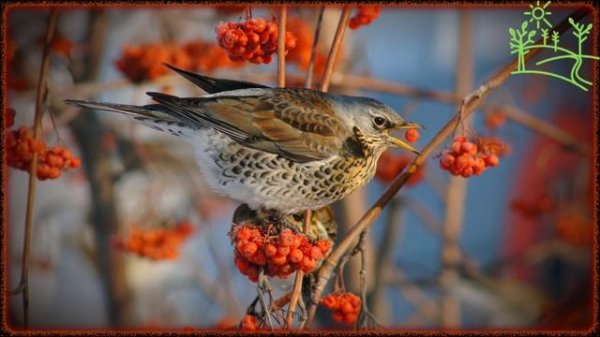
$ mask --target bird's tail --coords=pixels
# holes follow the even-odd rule
[[[68,99],[64,102],[77,107],[116,112],[125,115],[141,122],[148,126],[157,130],[170,133],[177,136],[185,135],[185,130],[191,128],[184,123],[172,112],[165,106],[158,104],[153,104],[140,106],[89,101]]]

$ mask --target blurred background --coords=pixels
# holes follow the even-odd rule
[[[33,218],[30,274],[30,326],[39,328],[142,327],[227,327],[237,324],[256,295],[256,286],[236,269],[228,233],[236,204],[213,193],[202,180],[192,147],[182,139],[156,131],[112,113],[82,111],[64,104],[63,99],[87,99],[128,104],[150,104],[146,91],[160,91],[182,96],[201,95],[200,91],[162,66],[161,61],[212,76],[276,85],[276,59],[267,65],[231,61],[216,43],[215,27],[221,22],[240,22],[249,14],[245,6],[199,7],[58,8],[56,30],[51,44],[47,103],[42,123],[42,136],[47,145],[64,147],[81,160],[81,166],[62,173],[60,178],[38,181]],[[586,91],[559,79],[540,75],[512,75],[465,124],[468,136],[500,144],[500,165],[472,178],[453,177],[439,167],[439,157],[430,157],[419,175],[401,190],[370,231],[366,248],[368,306],[380,325],[391,328],[488,327],[531,327],[561,329],[583,329],[592,325],[595,179],[593,171],[596,122],[591,105],[596,86]],[[457,112],[458,100],[517,57],[510,53],[508,28],[520,28],[530,4],[508,8],[381,7],[381,14],[368,25],[347,30],[332,80],[330,92],[369,96],[381,100],[412,121],[426,125],[415,147],[422,149]],[[50,10],[13,6],[7,9],[8,32],[4,37],[7,106],[16,110],[14,129],[33,123],[36,87]],[[5,166],[7,191],[8,287],[15,290],[20,281],[28,173]],[[408,159],[401,154],[390,151],[373,182],[334,207],[341,237],[379,197]],[[319,6],[288,9],[288,29],[297,35],[297,46],[287,54],[287,85],[303,87]],[[318,85],[341,11],[329,6],[324,13],[314,77]],[[163,253],[134,243],[136,233],[170,236],[173,244]],[[359,293],[360,260],[356,257],[346,269],[346,289]],[[11,326],[23,325],[21,296],[10,296],[8,318]],[[546,18],[555,26],[577,8],[549,5]],[[252,7],[251,16],[269,21],[279,16],[279,8]],[[344,327],[332,321],[330,311],[318,309],[317,326]],[[561,38],[562,47],[577,51],[577,39],[569,29]],[[571,63],[550,63],[543,69],[568,75]],[[278,294],[290,291],[293,278],[271,282]],[[592,82],[592,60],[585,61],[579,73]],[[582,46],[586,54],[597,54],[592,37]],[[590,13],[581,22],[590,23]]]

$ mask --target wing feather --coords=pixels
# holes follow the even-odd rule
[[[343,122],[335,113],[332,101],[325,94],[313,90],[285,88],[281,89],[252,89],[253,95],[233,95],[229,96],[225,93],[196,98],[183,98],[157,93],[148,93],[151,97],[181,118],[199,126],[210,126],[223,133],[245,146],[277,154],[297,162],[305,162],[326,159],[340,152],[346,139],[353,135],[345,126]],[[238,90],[241,94],[244,90]]]

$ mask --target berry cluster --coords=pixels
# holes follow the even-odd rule
[[[227,53],[232,61],[241,61],[246,60],[256,64],[267,64],[271,62],[273,54],[277,51],[278,31],[278,25],[275,21],[268,22],[263,19],[250,19],[246,21],[238,23],[230,22],[222,22],[215,29],[219,46],[223,48]],[[295,48],[297,39],[294,34],[286,31],[285,42],[286,55],[288,50]]]
[[[322,300],[323,306],[334,311],[331,318],[338,322],[343,322],[349,325],[355,323],[358,318],[361,308],[362,302],[359,296],[348,292],[338,292],[327,295]]]
[[[229,59],[226,52],[216,44],[200,40],[195,40],[187,43],[182,46],[183,51],[187,54],[190,60],[190,68],[188,69],[204,72],[210,72],[222,68],[238,68],[243,66],[243,63],[239,62],[234,62]]]
[[[188,68],[190,64],[189,58],[184,51],[172,44],[149,43],[135,46],[128,45],[124,46],[122,55],[115,63],[117,69],[123,73],[127,78],[133,82],[141,82],[145,80],[153,80],[168,73],[168,69],[160,62],[165,62],[180,68]]]
[[[319,240],[313,243],[305,234],[295,233],[291,230],[286,228],[277,233],[277,228],[272,225],[265,226],[235,225],[230,233],[235,247],[235,254],[234,261],[240,272],[252,281],[257,282],[260,268],[264,268],[265,274],[272,277],[286,278],[297,270],[301,270],[306,273],[311,272],[330,250],[333,243],[329,240]]]
[[[58,146],[48,149],[44,141],[34,139],[31,129],[23,125],[17,130],[10,131],[7,135],[6,141],[7,149],[7,161],[8,165],[17,169],[29,172],[34,154],[37,154],[37,162],[36,177],[41,180],[52,179],[56,179],[60,177],[62,171],[69,169],[79,168],[81,164],[80,159],[73,156],[68,149]]]
[[[181,45],[152,43],[133,46],[124,46],[121,57],[115,62],[116,68],[127,77],[131,82],[139,82],[147,80],[153,80],[168,73],[169,69],[160,62],[165,62],[180,68],[189,69],[193,71],[199,70],[205,72],[209,72],[219,68],[236,67],[241,66],[241,64],[232,62],[226,57],[226,53],[214,43],[210,43],[202,40],[194,40]]]
[[[259,329],[260,327],[260,321],[256,316],[252,315],[245,315],[242,320],[240,324],[240,328],[243,330],[251,331],[255,331]]]
[[[387,150],[381,155],[378,162],[375,175],[380,181],[388,183],[394,180],[398,174],[404,170],[406,166],[410,163],[411,159],[409,156],[402,154],[395,154],[391,151]],[[425,165],[423,164],[414,172],[406,182],[406,186],[413,186],[420,182],[424,178],[425,170]]]
[[[486,151],[475,143],[468,141],[466,137],[460,135],[455,137],[450,149],[443,152],[440,159],[440,167],[445,170],[449,171],[453,175],[467,178],[473,175],[480,175],[489,167],[496,167],[499,163],[499,157],[492,152]]]
[[[406,141],[410,143],[414,143],[419,139],[420,135],[417,129],[408,129],[405,133],[405,135],[404,136]]]
[[[381,11],[380,7],[376,6],[358,6],[358,11],[355,16],[350,19],[349,26],[352,29],[356,29],[364,25],[368,25],[374,20],[378,17]]]
[[[180,247],[183,242],[194,231],[193,226],[190,222],[184,221],[171,228],[159,228],[144,230],[135,226],[131,229],[126,238],[122,239],[118,237],[115,241],[115,246],[119,249],[133,253],[154,260],[172,260],[178,257]]]

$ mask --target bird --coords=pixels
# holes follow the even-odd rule
[[[256,83],[203,76],[165,63],[166,66],[205,91],[207,95],[196,97],[179,97],[156,92],[146,92],[156,103],[141,106],[71,99],[66,99],[66,103],[77,107],[115,112],[128,116],[152,128],[186,138],[194,146],[198,165],[207,183],[213,190],[232,199],[247,204],[252,210],[271,210],[283,215],[289,215],[308,210],[315,210],[331,204],[363,186],[373,178],[379,156],[389,147],[397,147],[419,154],[418,150],[400,139],[393,137],[390,132],[397,129],[422,128],[420,124],[406,121],[390,107],[373,98],[332,94],[305,88],[274,88]]]

